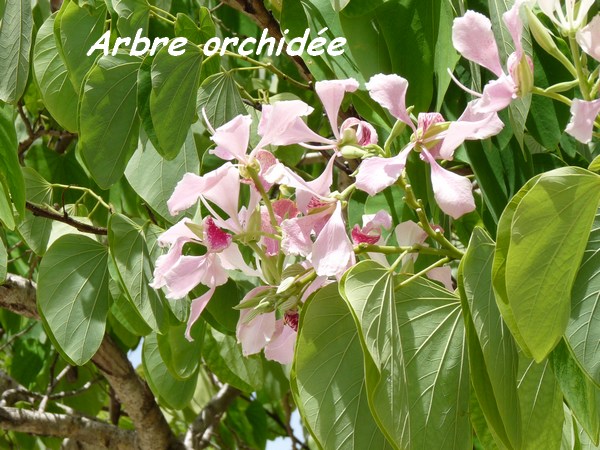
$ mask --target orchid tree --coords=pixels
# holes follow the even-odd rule
[[[600,447],[600,98],[600,14],[593,0],[387,1],[383,0],[183,1],[155,0],[8,0],[0,3],[0,401],[0,448],[219,449],[265,449],[281,438],[294,449],[591,449]],[[231,48],[205,55],[210,43],[228,37],[259,39],[265,33],[275,40],[346,38],[343,54],[252,54]],[[111,44],[136,37],[187,40],[178,56],[166,46],[140,57],[123,48],[104,55],[87,51],[105,35]]]

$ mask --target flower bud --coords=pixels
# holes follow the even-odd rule
[[[525,54],[522,55],[519,61],[516,60],[516,54],[514,53],[510,55],[510,56],[507,64],[511,75],[517,87],[517,96],[522,97],[530,93],[534,85],[533,63],[530,57]]]
[[[340,150],[343,157],[349,160],[363,158],[368,153],[364,151],[364,150],[359,147],[358,147],[351,145],[344,145]]]
[[[528,6],[525,10],[527,14],[529,28],[535,40],[542,49],[558,60],[573,73],[575,69],[572,64],[558,48],[551,33],[543,24],[531,10]]]

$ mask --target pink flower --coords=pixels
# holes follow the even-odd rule
[[[187,227],[188,219],[183,220],[161,235],[158,241],[160,245],[171,245],[168,253],[158,258],[154,272],[154,279],[150,286],[156,289],[166,288],[166,297],[170,299],[178,299],[187,296],[194,288],[200,284],[207,286],[209,290],[201,296],[192,301],[191,310],[186,332],[186,338],[191,340],[190,331],[193,324],[198,318],[214,293],[216,287],[225,284],[228,279],[227,270],[239,270],[249,276],[260,276],[259,272],[245,263],[237,245],[232,243],[232,236],[225,232],[216,225],[212,217],[207,217],[203,222],[203,235],[202,240]],[[195,242],[206,247],[206,254],[199,256],[182,255],[183,245],[188,242]]]
[[[363,227],[361,228],[356,224],[352,230],[352,239],[355,244],[367,243],[368,244],[376,244],[381,240],[382,229],[390,229],[392,225],[392,219],[389,213],[384,210],[377,212],[379,213],[368,215],[363,215]]]
[[[237,222],[240,182],[239,170],[228,161],[220,167],[202,176],[190,173],[186,173],[183,178],[177,185],[167,204],[171,214],[176,216],[179,212],[192,207],[200,198],[221,227],[226,226],[224,221],[214,210],[207,201],[212,202]]]
[[[507,62],[508,74],[503,71],[497,46],[489,19],[482,14],[468,10],[463,17],[455,19],[452,31],[453,44],[457,51],[466,58],[486,68],[496,75],[497,79],[490,81],[484,88],[482,95],[466,89],[471,93],[482,98],[472,107],[478,112],[497,112],[506,107],[521,94],[529,92],[533,69],[531,60],[523,51],[521,41],[523,26],[519,16],[519,9],[524,0],[517,0],[511,9],[503,14],[503,19],[512,38],[515,50],[509,57]]]
[[[299,100],[290,100],[288,101],[280,101],[270,105],[263,105],[261,119],[258,128],[258,134],[263,136],[255,149],[260,149],[270,145],[285,145],[296,144],[306,142],[314,142],[326,144],[330,144],[331,141],[313,132],[302,119],[313,111],[313,108]]]
[[[287,199],[281,199],[273,202],[272,205],[273,211],[278,225],[281,225],[284,219],[295,218],[299,213],[295,203],[291,200]],[[264,237],[261,242],[265,246],[267,255],[272,256],[277,255],[280,250],[280,242],[276,239],[268,237]],[[276,231],[271,223],[269,215],[265,206],[261,210],[261,215],[262,231],[266,233],[275,234]]]
[[[571,119],[566,128],[566,132],[573,136],[579,141],[583,143],[587,143],[591,141],[594,126],[594,122],[600,112],[600,98],[592,101],[586,101],[578,99],[574,99],[571,106]]]
[[[598,61],[600,61],[600,16],[598,15],[593,18],[591,22],[581,29],[576,34],[576,40],[584,51]]]
[[[575,0],[568,0],[564,1],[558,0],[537,0],[537,3],[540,8],[560,29],[566,35],[580,29],[586,18],[588,12],[596,0],[582,0],[576,3]],[[566,10],[563,13],[563,4]],[[577,7],[577,14],[574,13]]]
[[[392,158],[372,157],[362,162],[356,177],[356,187],[371,195],[375,195],[396,182],[404,170],[409,152],[415,148],[421,152],[421,158],[432,166],[431,177],[436,200],[443,211],[455,218],[474,209],[475,205],[469,180],[444,169],[436,162],[436,158],[452,159],[454,150],[466,140],[473,139],[482,139],[498,133],[504,126],[495,112],[485,113],[473,111],[474,103],[470,103],[456,122],[446,123],[439,113],[419,113],[417,127],[412,123],[405,104],[405,96],[408,85],[406,80],[396,75],[379,75],[373,76],[367,85],[372,98],[377,101],[399,120],[408,124],[414,131],[410,143]],[[468,185],[468,195],[465,189]]]
[[[377,144],[378,140],[378,136],[376,131],[374,127],[369,123],[365,121],[360,120],[354,117],[350,117],[345,120],[342,124],[340,128],[340,133],[343,134],[345,130],[349,129],[353,129],[356,135],[357,144],[361,146],[366,146],[372,144]]]
[[[290,311],[286,312],[283,319],[276,320],[276,315],[274,311],[257,315],[249,320],[252,309],[246,309],[241,311],[236,330],[236,336],[238,341],[242,346],[244,356],[255,354],[264,349],[266,358],[274,360],[282,364],[289,364],[293,361],[294,347],[297,334],[298,313]],[[250,291],[242,301],[250,299],[271,288],[267,286],[260,286]]]

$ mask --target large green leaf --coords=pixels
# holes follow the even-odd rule
[[[253,355],[246,357],[242,355],[241,347],[232,336],[221,333],[212,327],[208,327],[204,340],[204,344],[202,350],[204,359],[210,371],[214,373],[222,381],[230,384],[245,392],[252,392],[261,389],[263,384],[263,364],[259,355]]]
[[[163,335],[158,334],[156,337],[161,357],[173,377],[181,380],[189,378],[195,374],[199,366],[201,359],[200,357],[205,330],[205,326],[197,326],[193,327],[192,332],[193,341],[188,341],[185,337],[186,324],[180,324],[178,325],[169,327],[168,331]]]
[[[492,287],[492,265],[495,247],[494,242],[485,231],[477,227],[474,231],[466,253],[461,262],[458,279],[461,295],[466,303],[475,336],[469,336],[469,360],[472,373],[471,379],[483,413],[489,425],[500,438],[505,446],[517,449],[520,444],[521,425],[517,389],[518,353],[513,339],[500,314]]]
[[[130,160],[125,171],[126,178],[138,195],[155,211],[168,221],[173,222],[174,218],[170,214],[167,208],[167,201],[172,194],[177,183],[182,179],[186,172],[199,173],[200,163],[193,135],[190,129],[182,150],[173,160],[169,161],[161,157],[155,149],[149,140],[140,145]],[[148,177],[147,173],[152,173],[153,177]]]
[[[580,268],[573,286],[571,309],[571,314],[565,335],[567,342],[571,348],[576,359],[592,380],[600,387],[600,346],[593,344],[600,342],[600,329],[597,325],[600,321],[600,209],[595,219]]]
[[[33,56],[33,70],[45,106],[56,121],[67,130],[73,132],[77,132],[77,111],[78,95],[69,79],[66,67],[60,56],[56,43],[54,32],[54,26],[56,14],[52,14],[44,23],[37,33]]]
[[[115,56],[102,56],[86,78],[79,111],[79,144],[85,163],[93,178],[101,188],[106,189],[120,179],[123,174],[128,161],[137,146],[139,130],[139,119],[137,114],[136,97],[137,72],[141,64],[141,59],[123,54]]]
[[[6,106],[0,108],[0,182],[10,194],[14,206],[21,219],[24,215],[25,209],[25,186],[18,158],[18,144],[14,121],[14,111],[12,107]],[[6,198],[10,203],[10,198]]]
[[[240,95],[233,76],[230,72],[221,72],[207,78],[202,84],[199,92],[198,101],[198,114],[201,115],[204,108],[210,124],[215,128],[219,127],[240,114],[246,114],[246,109]]]
[[[288,37],[301,37],[307,28],[310,28],[309,40],[324,36],[329,42],[336,38],[344,35],[339,15],[333,9],[329,0],[311,0],[307,1],[295,0],[285,0],[282,5],[281,18],[282,29],[289,29]],[[311,56],[303,53],[302,57],[313,75],[319,80],[334,78],[342,79],[352,77],[361,82],[366,81],[360,72],[350,53],[346,50],[342,55],[332,56],[325,52],[319,56]],[[323,28],[328,28],[319,36],[318,34]]]
[[[365,371],[359,337],[350,311],[339,294],[337,285],[333,284],[322,289],[303,306],[292,374],[292,389],[304,421],[321,448],[330,449],[392,449],[377,426],[369,410],[365,381]]]
[[[547,360],[540,364],[520,354],[518,391],[522,423],[522,442],[519,450],[559,450],[561,443],[561,435],[564,418],[562,395],[557,382]]]
[[[152,391],[158,398],[160,403],[164,403],[168,407],[179,410],[184,409],[190,402],[194,395],[197,379],[197,377],[191,377],[185,380],[179,380],[173,377],[170,373],[162,359],[158,347],[157,336],[154,332],[144,338],[144,342],[142,350],[142,359],[145,377]]]
[[[452,293],[433,282],[423,278],[419,278],[396,290],[396,305],[405,365],[406,379],[408,384],[410,428],[410,447],[420,449],[441,448],[472,449],[472,432],[468,414],[469,404],[469,374],[464,326],[459,299]],[[398,281],[406,280],[408,276],[400,275]]]
[[[138,29],[142,29],[141,36],[146,36],[148,30],[150,14],[150,5],[147,0],[111,0],[112,7],[118,16],[117,23],[117,27],[121,36],[127,36],[133,39]]]
[[[100,346],[104,335],[109,302],[107,257],[108,253],[105,246],[86,236],[78,235],[65,235],[55,241],[48,250],[39,267],[37,294],[38,307],[44,323],[50,331],[62,355],[73,364],[83,365],[90,360]]]
[[[600,390],[587,376],[581,369],[571,354],[567,345],[562,339],[549,356],[549,360],[554,374],[566,401],[574,415],[590,437],[597,444],[599,443],[600,431]]]
[[[144,320],[153,330],[163,332],[168,328],[168,308],[161,296],[156,290],[152,289],[149,285],[153,278],[153,269],[144,235],[143,228],[121,214],[113,214],[109,222],[109,242],[111,254],[127,296]]]
[[[63,59],[75,92],[79,93],[85,76],[94,63],[99,51],[87,57],[88,51],[104,32],[106,16],[106,8],[104,2],[99,2],[95,8],[80,8],[75,1],[64,2],[54,24],[55,35],[59,37],[59,51]]]
[[[516,207],[511,223],[505,273],[507,299],[522,337],[535,360],[540,362],[552,350],[566,330],[571,308],[570,294],[579,264],[582,258],[600,198],[600,176],[579,168],[560,168],[542,175],[537,182],[523,197]]]
[[[16,103],[24,93],[29,73],[29,65],[30,49],[32,42],[32,35],[33,23],[31,7],[31,0],[8,0],[5,6],[0,24],[0,75],[0,100],[4,102]]]
[[[199,85],[202,60],[202,53],[197,46],[188,43],[181,49],[186,52],[179,56],[173,56],[168,53],[168,47],[163,47],[156,55],[151,66],[152,88],[150,96],[150,112],[159,147],[157,149],[161,155],[172,160],[179,152],[194,120],[197,92]]]
[[[351,268],[343,277],[340,284],[340,293],[348,304],[360,333],[366,360],[371,360],[374,367],[373,371],[367,370],[366,381],[370,407],[382,429],[392,442],[396,443],[396,449],[408,445],[410,433],[408,426],[408,390],[401,345],[400,331],[397,317],[394,290],[394,272],[371,260],[365,260]]]

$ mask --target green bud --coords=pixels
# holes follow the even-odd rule
[[[347,145],[355,145],[358,143],[356,135],[356,131],[351,127],[349,127],[344,130],[340,139],[338,143],[340,147]]]
[[[517,66],[516,75],[517,80],[518,84],[518,95],[521,97],[530,93],[534,85],[534,76],[532,67],[527,55],[523,54]]]
[[[545,50],[549,54],[558,60],[572,73],[576,73],[574,66],[564,54],[559,50],[553,37],[550,32],[530,9],[528,6],[525,10],[527,14],[529,28],[535,40],[541,48]]]
[[[342,147],[341,148],[341,153],[343,157],[349,160],[362,158],[368,154],[368,153],[363,150],[362,148],[351,145],[346,145]]]

